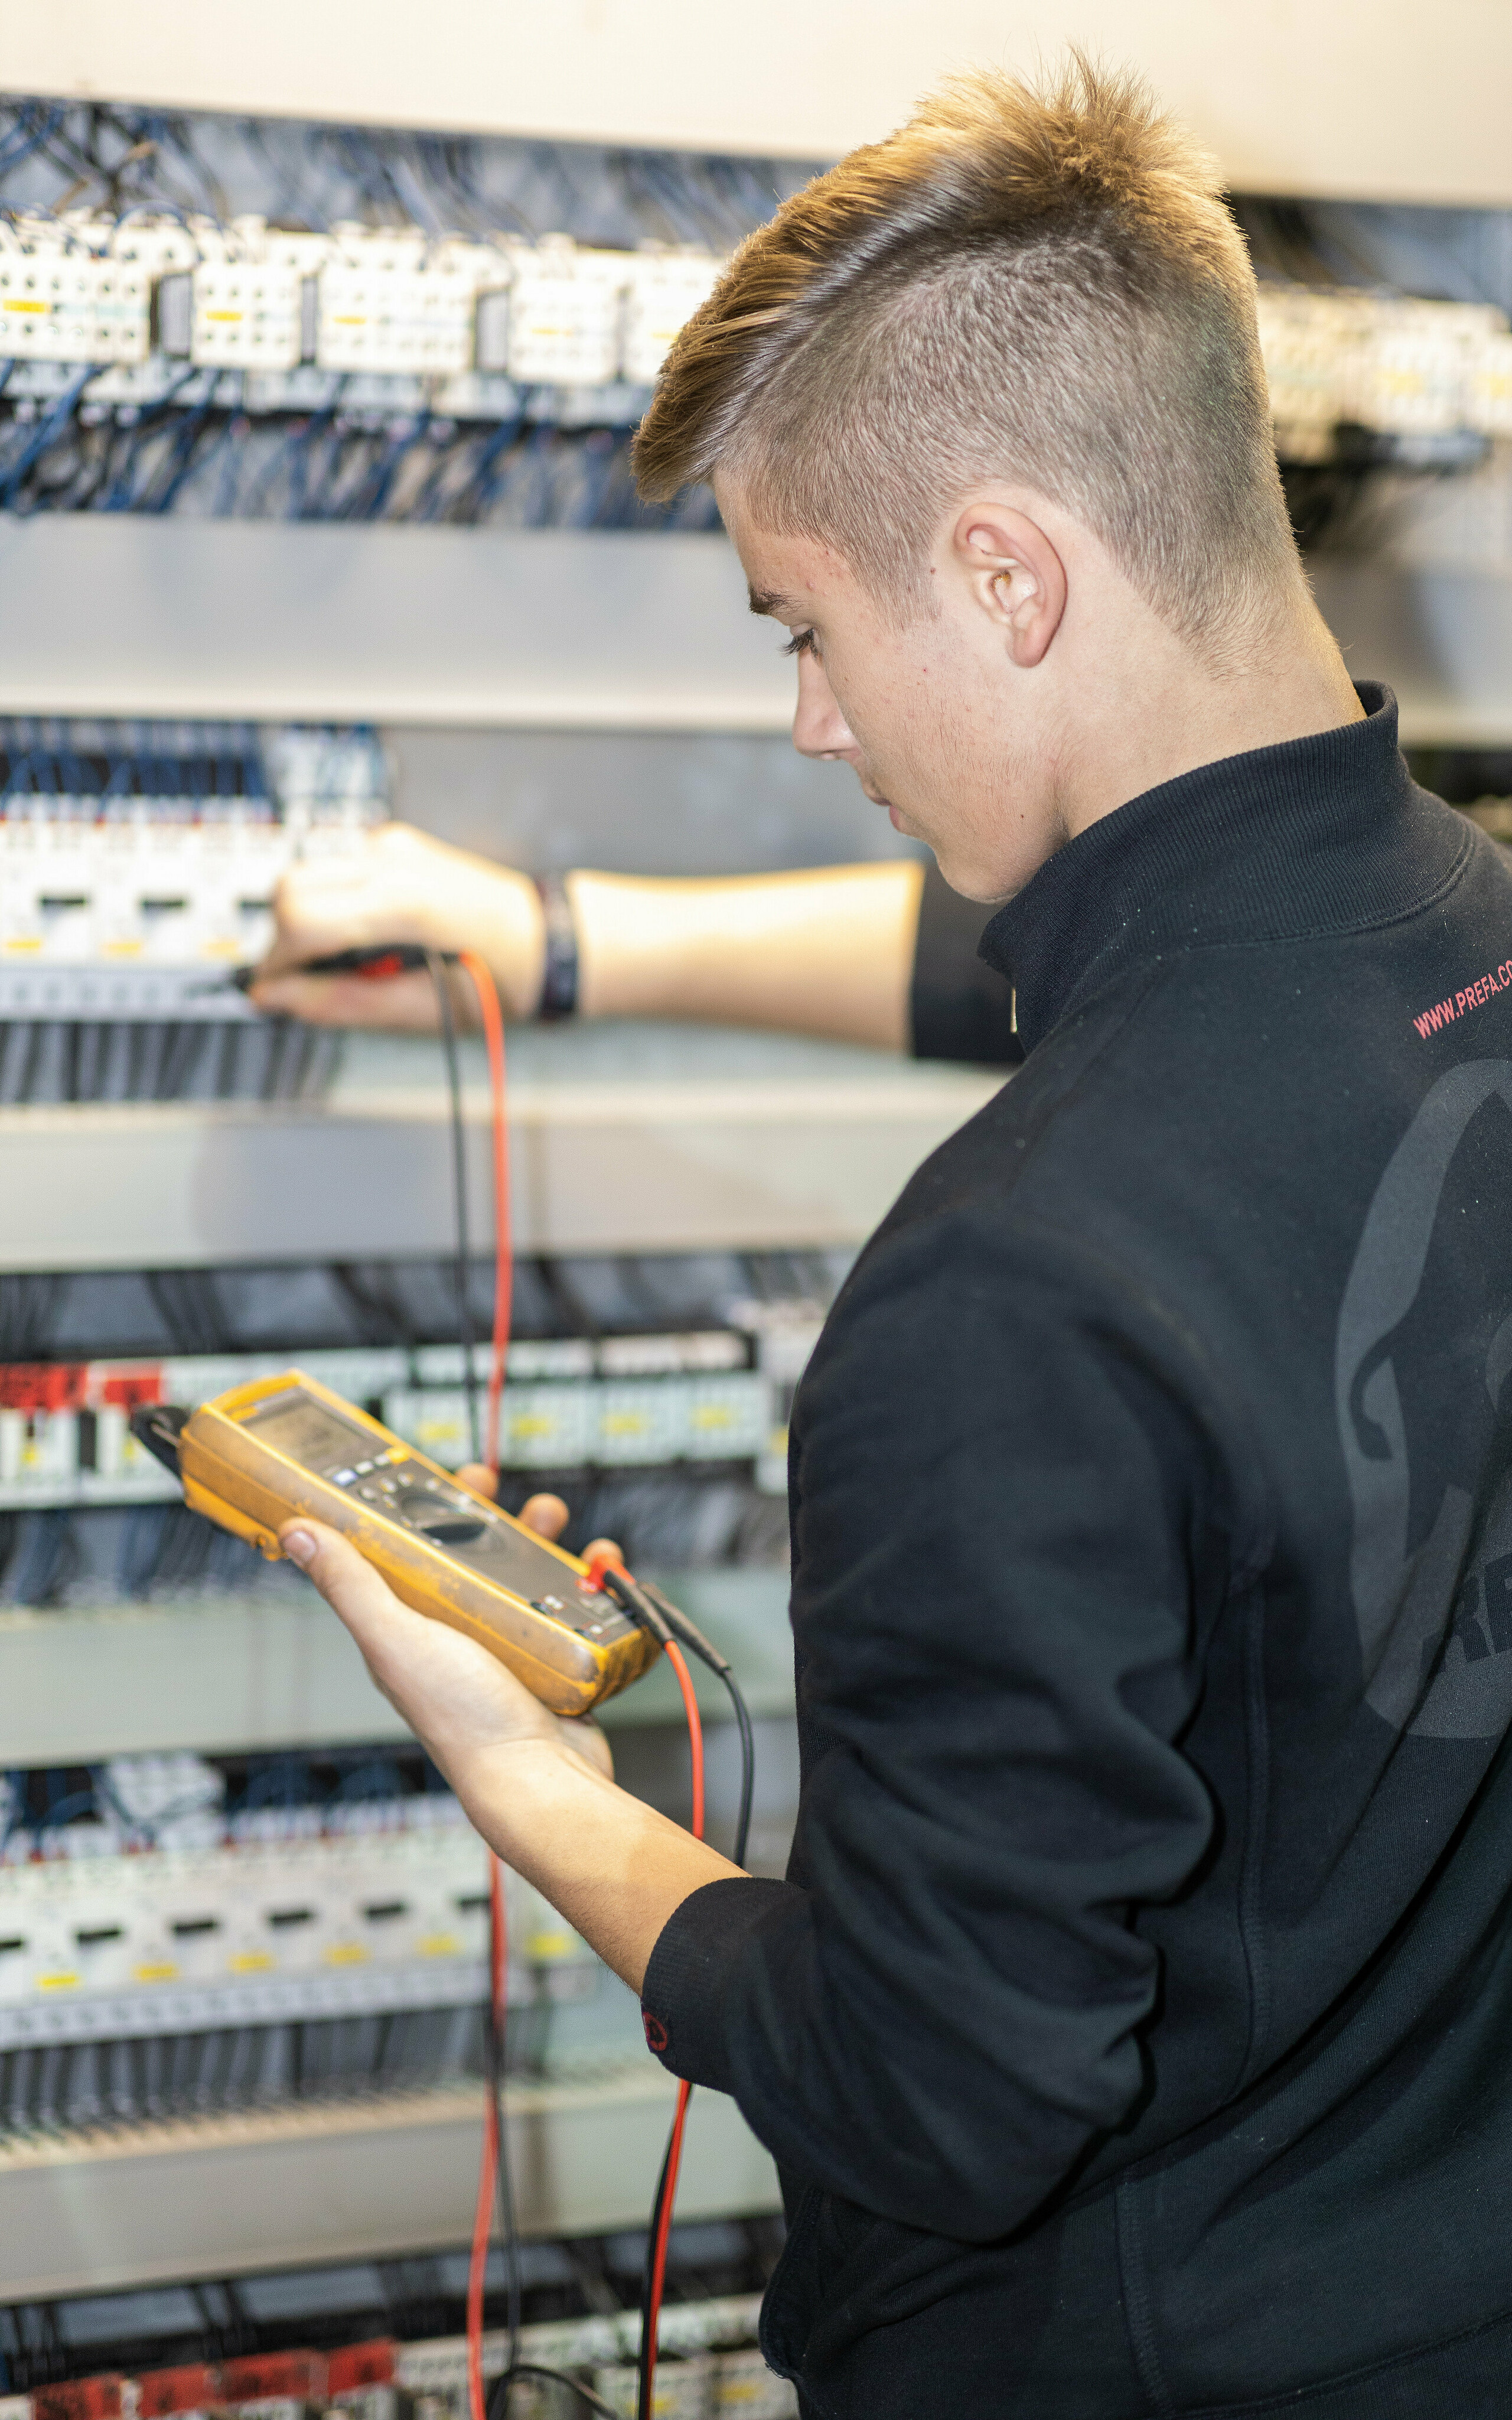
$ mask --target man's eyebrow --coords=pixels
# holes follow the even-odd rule
[[[748,604],[751,614],[772,617],[783,621],[801,620],[807,609],[795,600],[776,592],[760,589],[753,585],[748,588]]]

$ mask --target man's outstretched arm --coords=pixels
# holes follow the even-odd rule
[[[903,1051],[911,1041],[910,1002],[924,873],[917,861],[889,861],[722,879],[653,879],[579,870],[565,876],[579,951],[579,1007],[582,1016],[681,1019],[796,1032]],[[403,824],[392,824],[352,858],[301,862],[285,877],[277,898],[278,931],[253,994],[259,1006],[317,1022],[430,1031],[437,1015],[425,975],[397,976],[382,983],[298,973],[310,959],[386,941],[477,952],[492,969],[509,1015],[533,1016],[543,985],[544,917],[535,884],[514,870],[453,847]]]

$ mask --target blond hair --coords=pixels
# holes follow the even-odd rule
[[[1093,530],[1147,601],[1191,644],[1222,658],[1298,568],[1276,466],[1248,254],[1211,167],[1133,74],[1105,72],[1076,53],[1043,89],[985,72],[949,85],[887,141],[857,149],[791,198],[746,242],[675,344],[635,445],[640,489],[656,500],[723,469],[736,481],[759,526],[832,543],[872,590],[912,611],[927,587],[922,569],[943,519],[972,486],[1008,476],[1049,497]]]

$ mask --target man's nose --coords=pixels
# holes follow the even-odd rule
[[[793,724],[793,741],[796,752],[810,757],[854,756],[858,746],[837,703],[821,662],[806,653],[797,658],[798,696]]]

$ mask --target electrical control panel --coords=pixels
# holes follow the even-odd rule
[[[117,221],[89,212],[30,222],[0,255],[0,356],[16,364],[21,394],[45,399],[62,391],[23,365],[97,365],[102,374],[85,385],[86,403],[149,404],[168,398],[217,402],[215,385],[186,390],[184,370],[250,373],[233,396],[239,411],[256,414],[332,402],[334,378],[352,404],[429,407],[473,417],[509,417],[519,410],[516,387],[637,391],[638,401],[608,407],[635,418],[680,326],[714,287],[723,258],[697,246],[621,251],[580,246],[563,235],[529,241],[511,234],[439,238],[340,221],[326,236],[272,227],[254,213],[222,224],[193,216],[161,222],[136,211]]]
[[[97,258],[74,244],[23,246],[15,243],[0,250],[0,354],[14,361],[56,364],[134,364],[146,362],[150,347],[151,282],[140,266],[108,257]]]
[[[439,379],[457,377],[473,366],[475,303],[485,271],[482,264],[375,261],[371,265],[344,258],[330,262],[320,276],[316,357],[321,370]],[[485,256],[498,262],[501,284],[506,271],[500,256]]]
[[[506,361],[510,375],[519,383],[583,386],[606,383],[620,374],[622,300],[636,265],[633,257],[579,249],[566,240],[554,240],[517,256],[511,289]]]
[[[350,853],[385,812],[383,757],[370,736],[292,732],[265,746],[248,734],[238,747],[221,734],[53,725],[42,742],[35,730],[13,724],[0,728],[0,1021],[90,1020],[253,1024],[256,1014],[227,981],[232,969],[256,962],[271,939],[273,892],[296,859]],[[4,1038],[0,1032],[0,1093],[5,1092]]]
[[[284,371],[295,368],[303,356],[303,278],[299,269],[275,262],[201,262],[193,271],[193,318],[189,349],[192,361],[198,366],[235,367],[264,371]]]
[[[352,1822],[337,1832],[304,1831],[276,1809],[234,1820],[225,1843],[197,1852],[136,1848],[66,1856],[67,1831],[43,1837],[39,1854],[27,1836],[12,1834],[0,1868],[0,2054],[50,2043],[124,2040],[405,2009],[474,2006],[484,1994],[487,1925],[486,1854],[454,1799],[440,1793],[341,1810]],[[537,1997],[536,1969],[548,1969],[558,1997],[592,1982],[594,1962],[585,1946],[517,1877],[510,1877],[512,1936],[517,1947],[511,1996],[523,2006]]]
[[[500,1429],[500,1463],[510,1471],[623,1470],[733,1465],[748,1466],[766,1493],[785,1492],[786,1411],[818,1330],[812,1316],[767,1318],[754,1337],[736,1329],[518,1342],[511,1347]],[[177,1497],[176,1483],[131,1433],[132,1406],[166,1400],[192,1408],[285,1367],[287,1355],[227,1356],[0,1366],[0,1511],[154,1502]],[[471,1458],[471,1430],[459,1346],[300,1351],[301,1367],[346,1399],[369,1405],[385,1425],[441,1465],[455,1468]]]

